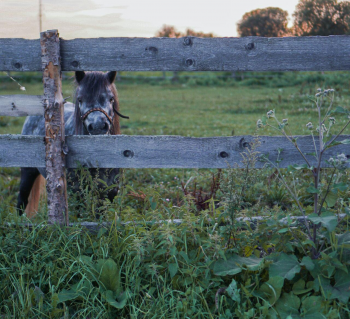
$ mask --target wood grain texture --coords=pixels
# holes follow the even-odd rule
[[[62,52],[63,70],[107,70],[130,71],[230,71],[305,71],[350,70],[349,54],[350,50],[350,36],[330,36],[328,37],[303,37],[269,38],[254,37],[236,38],[197,38],[193,37],[176,39],[172,38],[116,38],[78,39],[62,41]]]
[[[16,117],[34,115],[44,115],[44,107],[42,103],[42,96],[26,95],[0,95],[0,116],[11,116]]]
[[[60,43],[58,32],[56,29],[50,31],[42,32],[40,40],[41,46],[41,56],[43,75],[44,92],[43,99],[43,103],[45,107],[45,146],[46,154],[45,158],[46,170],[46,183],[48,207],[48,222],[51,224],[64,224],[68,225],[68,213],[67,190],[64,147],[65,139],[64,116],[64,100],[62,94],[61,72]]]
[[[79,163],[88,167],[113,168],[217,168],[242,167],[242,154],[255,137],[247,136],[197,138],[175,136],[121,136],[66,136],[66,142],[68,153],[66,157],[66,166],[73,169]],[[0,167],[45,167],[45,150],[42,136],[0,135]],[[258,149],[261,155],[269,155],[270,161],[275,162],[280,148],[281,168],[293,164],[304,164],[303,159],[293,145],[287,142],[285,138],[280,136],[260,136],[261,145]],[[324,159],[327,160],[331,157],[343,153],[350,158],[350,145],[339,145],[330,149],[325,152]],[[314,151],[312,138],[308,136],[299,136],[297,141],[300,148],[304,153],[310,153]],[[261,168],[265,164],[262,160],[256,163],[256,168]],[[350,135],[341,135],[338,140],[350,139]],[[306,156],[314,166],[315,164],[313,156]],[[328,167],[324,161],[321,166]]]
[[[39,39],[32,40],[19,38],[2,38],[0,41],[0,71],[41,71],[41,48]]]
[[[200,38],[192,37],[173,39],[175,38],[101,38],[61,40],[62,71],[68,71],[82,70],[87,71],[105,71],[109,70],[128,71],[325,71],[350,70],[350,36],[334,36],[318,37],[296,37],[274,38],[251,37],[239,38]],[[11,39],[0,39],[0,70],[17,71],[41,71],[40,56],[40,44],[38,40]]]

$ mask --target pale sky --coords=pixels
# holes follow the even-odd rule
[[[42,8],[43,16],[42,20],[43,30],[58,29],[61,37],[67,39],[83,37],[152,37],[164,24],[173,25],[180,31],[184,31],[188,27],[196,31],[212,32],[219,37],[231,37],[237,36],[236,23],[240,20],[244,13],[259,8],[263,8],[271,6],[278,7],[288,11],[291,19],[298,0],[181,0],[53,0],[42,0]],[[39,0],[0,0],[0,38],[39,38]]]

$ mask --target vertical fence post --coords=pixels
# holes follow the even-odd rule
[[[43,103],[45,107],[45,122],[46,168],[48,211],[48,222],[51,224],[68,224],[68,212],[66,179],[65,166],[65,156],[63,149],[65,140],[64,123],[64,102],[62,94],[61,71],[60,44],[59,34],[57,30],[50,30],[42,33],[40,37],[44,92],[43,99]]]

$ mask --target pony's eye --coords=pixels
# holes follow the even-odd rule
[[[79,105],[80,104],[82,103],[82,99],[79,98],[78,101]]]
[[[110,101],[112,103],[114,103],[114,98],[111,98]]]

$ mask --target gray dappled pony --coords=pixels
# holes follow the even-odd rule
[[[119,106],[117,92],[114,82],[116,75],[115,71],[106,73],[98,72],[89,72],[77,71],[75,74],[76,83],[75,100],[75,106],[71,103],[66,103],[64,107],[65,135],[102,135],[106,134],[115,135],[120,134],[119,116],[125,117],[119,113]],[[36,178],[41,174],[46,178],[46,172],[45,168],[21,168],[21,178],[19,196],[18,194],[17,208],[22,215],[28,203],[28,198]],[[22,131],[22,135],[45,135],[45,121],[43,116],[30,116],[26,118]],[[88,169],[94,178],[98,172],[98,177],[106,182],[108,186],[115,184],[118,180],[119,171],[118,167],[113,169]],[[71,180],[77,185],[77,177],[74,169],[68,169],[68,181]],[[107,196],[112,201],[119,189],[115,187],[108,191]]]

